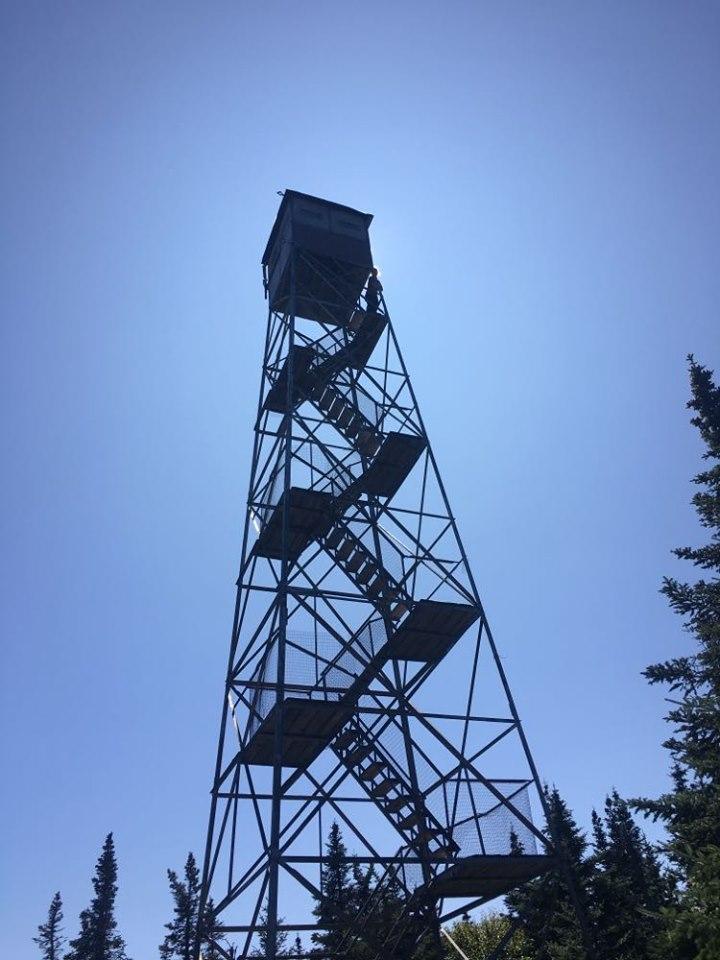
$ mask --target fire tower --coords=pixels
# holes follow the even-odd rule
[[[373,871],[338,958],[360,938],[378,958],[401,956],[423,934],[438,937],[440,923],[505,893],[553,865],[548,839],[532,820],[543,811],[538,777],[443,485],[384,299],[366,289],[372,266],[369,232],[372,215],[288,189],[284,194],[262,261],[268,316],[248,499],[203,873],[203,899],[212,898],[219,952],[244,957],[263,946],[269,960],[278,954],[278,938],[300,936],[302,957],[312,950],[313,906],[321,887],[328,828],[337,820],[357,872]],[[375,922],[390,891],[402,906],[389,928]]]

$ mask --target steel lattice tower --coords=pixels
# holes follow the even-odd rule
[[[314,898],[319,893],[328,827],[336,819],[359,870],[373,866],[374,877],[339,957],[357,936],[370,940],[378,957],[400,956],[422,932],[437,936],[440,923],[502,894],[551,867],[550,843],[531,818],[544,810],[538,777],[465,553],[386,307],[365,289],[372,265],[368,230],[372,217],[347,207],[286,190],[263,258],[264,284],[269,307],[244,535],[203,873],[203,901],[212,897],[218,950],[228,956],[228,936],[243,958],[264,941],[268,960],[275,960],[278,933],[300,934],[308,954]],[[390,891],[403,905],[389,932],[372,941],[373,921]]]

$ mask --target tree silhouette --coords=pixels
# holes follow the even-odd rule
[[[234,948],[217,933],[212,899],[207,900],[202,923],[198,922],[201,886],[200,873],[193,853],[189,851],[184,867],[182,880],[175,871],[168,869],[167,873],[173,904],[173,919],[164,926],[168,932],[159,947],[160,960],[193,960],[196,939],[199,935],[201,950],[204,960],[219,960],[223,955],[217,945],[218,940],[222,942],[224,951],[232,953]]]
[[[266,957],[270,943],[269,937],[267,929],[268,923],[268,907],[266,905],[261,912],[259,919],[259,923],[263,928],[258,935],[258,944],[253,950],[251,955],[255,957]],[[288,933],[277,929],[275,941],[275,956],[279,957],[286,954],[285,948],[288,937]],[[277,920],[278,926],[284,922],[283,918],[279,917]]]
[[[709,466],[693,479],[698,488],[692,499],[701,525],[709,531],[710,539],[706,546],[677,548],[674,555],[705,572],[694,584],[666,577],[661,588],[672,609],[684,619],[687,632],[695,639],[694,651],[648,667],[644,675],[651,684],[662,684],[669,688],[671,708],[666,717],[674,731],[663,745],[670,753],[673,789],[655,799],[642,798],[633,802],[636,809],[664,824],[669,839],[664,848],[683,882],[678,905],[667,912],[666,954],[676,960],[713,960],[720,955],[720,770],[720,388],[714,383],[712,371],[688,356],[691,391],[688,407],[695,413],[691,421],[698,430],[706,449],[703,455]]]
[[[598,957],[602,960],[644,960],[650,955],[661,929],[661,909],[670,903],[672,885],[662,871],[655,852],[632,817],[628,803],[614,791],[605,799],[604,820],[593,810],[594,858],[595,869],[591,878],[592,910],[595,921]]]
[[[200,892],[200,876],[194,856],[191,851],[187,857],[184,869],[184,879],[180,880],[176,872],[168,869],[167,874],[174,905],[173,909],[174,915],[172,920],[165,925],[168,932],[159,948],[161,960],[170,960],[175,957],[181,960],[193,960],[193,956],[197,926]]]
[[[505,900],[511,915],[521,920],[522,928],[537,960],[587,960],[573,902],[564,877],[553,871],[510,893]],[[571,812],[556,788],[546,789],[545,793],[548,812],[548,827],[562,853],[584,910],[589,914],[590,883],[593,866],[586,852],[587,843]],[[513,834],[510,850],[517,855],[524,851]]]
[[[338,952],[347,934],[349,920],[353,910],[353,887],[347,851],[337,822],[333,822],[328,837],[322,875],[320,895],[313,912],[319,924],[324,928],[313,934],[312,939],[323,954],[333,954]]]
[[[447,931],[456,945],[472,960],[485,960],[493,955],[508,933],[511,920],[506,914],[490,913],[475,921],[466,914]],[[522,930],[518,930],[511,938],[502,955],[503,960],[535,960],[536,955]],[[459,960],[459,955],[454,947],[445,939],[444,946],[445,960]]]
[[[60,960],[60,955],[64,941],[61,924],[63,920],[62,903],[60,892],[56,892],[51,901],[46,922],[38,926],[38,936],[33,938],[34,942],[38,944],[44,960]]]
[[[117,891],[117,868],[112,832],[106,838],[98,861],[93,879],[94,896],[89,907],[80,913],[80,931],[78,937],[69,943],[70,949],[64,960],[127,960],[124,941],[117,931],[117,924],[114,914]]]

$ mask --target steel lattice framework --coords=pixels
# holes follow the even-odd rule
[[[338,957],[372,929],[372,921],[389,889],[402,899],[403,909],[375,945],[377,957],[399,955],[423,932],[438,937],[440,923],[500,895],[551,867],[549,841],[531,818],[544,804],[538,777],[468,562],[384,299],[368,304],[369,265],[353,263],[330,231],[320,245],[276,226],[273,252],[265,260],[265,285],[270,297],[243,543],[204,865],[203,900],[212,897],[218,951],[245,957],[262,942],[269,960],[276,956],[277,937],[289,932],[302,938],[301,955],[309,954],[314,902],[319,895],[328,827],[336,819],[361,871],[372,866],[374,879]],[[349,209],[287,191],[277,221],[292,203],[305,202],[305,209]],[[282,268],[282,284],[272,274]]]

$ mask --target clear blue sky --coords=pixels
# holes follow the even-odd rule
[[[701,537],[688,501],[701,450],[685,411],[687,352],[719,369],[720,10],[715,2],[463,3],[35,2],[3,3],[1,52],[3,123],[2,532],[2,873],[0,953],[17,960],[35,955],[31,938],[55,889],[62,889],[70,934],[90,896],[89,877],[105,833],[115,830],[120,864],[119,916],[132,958],[153,958],[170,910],[163,871],[202,847],[238,556],[265,317],[258,260],[286,185],[374,212],[373,242],[395,326],[541,772],[559,785],[583,823],[613,785],[627,795],[658,792],[666,781],[662,695],[639,676],[644,664],[686,649],[688,641],[657,591],[662,574],[678,570],[669,549]]]

